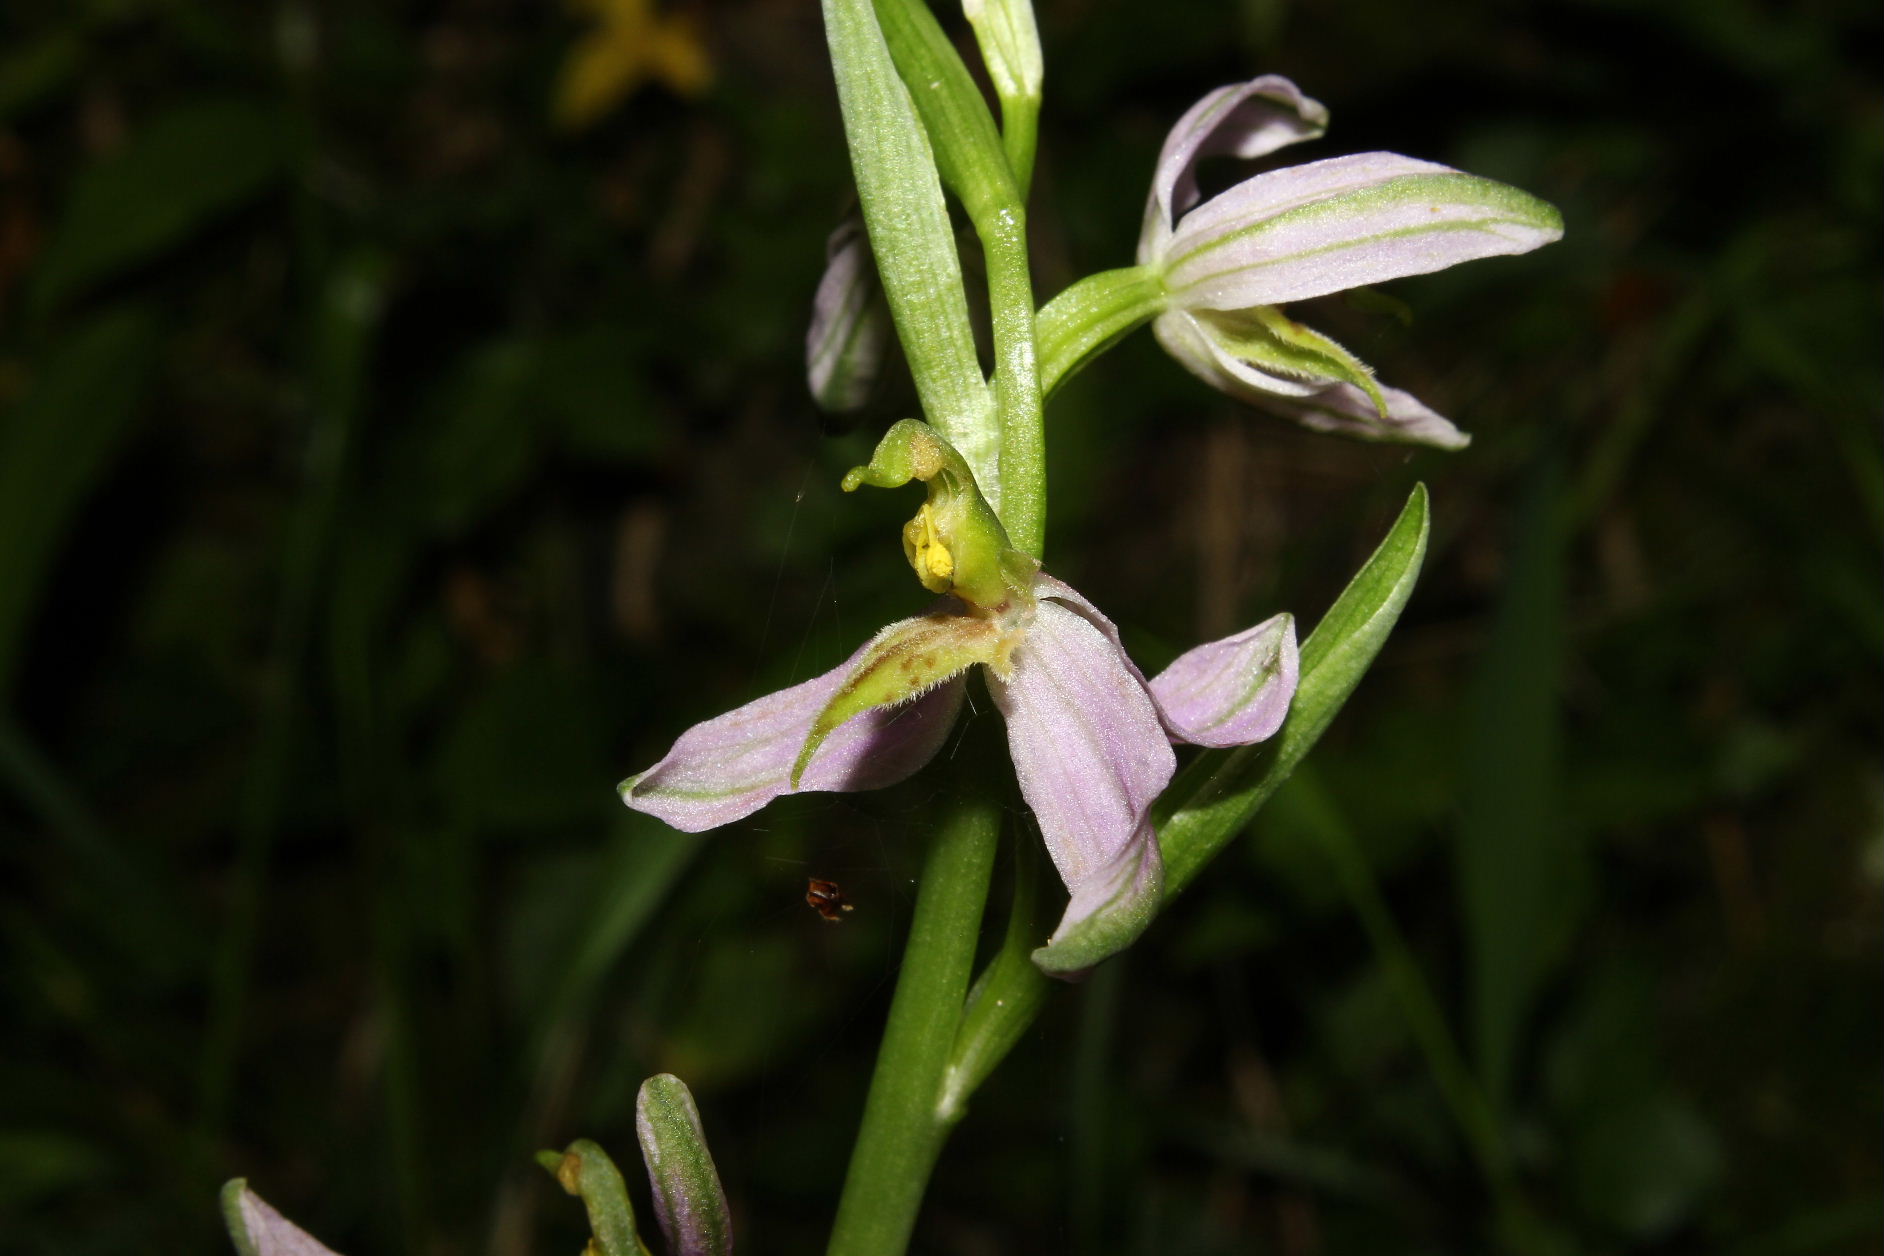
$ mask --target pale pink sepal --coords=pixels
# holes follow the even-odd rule
[[[1561,237],[1561,220],[1554,209],[1518,189],[1397,154],[1378,152],[1338,157],[1258,174],[1213,198],[1184,217],[1161,252],[1174,306],[1228,310],[1282,304],[1445,268],[1468,260],[1529,251]]]
[[[1108,634],[1076,610],[1043,595],[1024,642],[1014,651],[1011,674],[1004,680],[990,675],[990,689],[1006,720],[1010,751],[1023,795],[1039,825],[1050,856],[1074,899],[1055,937],[1079,924],[1082,912],[1149,918],[1161,878],[1137,874],[1118,880],[1119,859],[1137,844],[1143,848],[1148,809],[1175,772],[1175,757],[1143,680]],[[1100,893],[1094,888],[1109,877],[1130,893]]]
[[[833,730],[810,762],[796,791],[789,786],[792,769],[814,722],[865,651],[861,649],[841,666],[816,678],[766,696],[688,729],[659,763],[620,784],[623,802],[685,832],[702,832],[746,817],[781,795],[793,792],[869,790],[905,779],[931,759],[945,741],[961,703],[964,686],[960,676],[908,703],[866,711]]]
[[[1071,888],[1071,898],[1059,924],[1046,945],[1033,951],[1032,960],[1044,973],[1063,978],[1075,978],[1133,943],[1154,919],[1162,901],[1163,879],[1162,853],[1149,816],[1137,828],[1123,850],[1108,863]]]
[[[1293,143],[1320,137],[1328,123],[1327,109],[1304,94],[1288,78],[1266,74],[1248,82],[1226,86],[1207,94],[1180,119],[1167,136],[1156,169],[1139,248],[1139,264],[1153,263],[1171,234],[1172,224],[1198,201],[1197,166],[1207,156],[1229,156],[1254,159]]]
[[[1299,657],[1293,617],[1285,612],[1232,636],[1188,650],[1150,681],[1150,688],[1167,728],[1177,737],[1192,744],[1219,748],[1256,743],[1274,735],[1285,719],[1299,679]]]
[[[238,1180],[225,1189],[224,1204],[225,1218],[232,1232],[231,1236],[240,1251],[258,1256],[338,1256],[334,1252],[288,1220]],[[234,1233],[239,1225],[241,1234]]]
[[[1237,357],[1232,348],[1215,339],[1197,317],[1183,310],[1169,310],[1153,322],[1154,335],[1176,361],[1204,383],[1232,397],[1290,419],[1309,429],[1377,441],[1423,444],[1453,451],[1470,444],[1470,437],[1410,393],[1385,385],[1378,386],[1389,410],[1384,418],[1366,393],[1351,384],[1322,376],[1292,377],[1268,371]]]
[[[1446,418],[1404,390],[1380,384],[1380,390],[1389,410],[1384,419],[1365,392],[1348,383],[1337,382],[1308,396],[1249,395],[1248,400],[1313,430],[1330,432],[1368,440],[1423,444],[1447,450],[1463,449],[1472,439]]]
[[[1275,396],[1313,396],[1333,382],[1326,376],[1291,376],[1263,369],[1239,357],[1190,312],[1176,308],[1159,315],[1153,322],[1154,336],[1174,359],[1206,384],[1230,396],[1260,405]]]

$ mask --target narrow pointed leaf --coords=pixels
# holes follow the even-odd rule
[[[1001,949],[979,976],[968,994],[936,1109],[942,1122],[954,1122],[963,1114],[968,1099],[1016,1044],[1044,1003],[1050,985],[1031,957],[1042,926],[1039,916],[1040,855],[1029,834],[1015,846],[1012,905]]]
[[[337,1256],[333,1251],[290,1222],[247,1187],[246,1180],[238,1178],[227,1182],[221,1191],[221,1208],[231,1241],[241,1256]]]
[[[1560,455],[1552,452],[1539,459],[1519,512],[1502,594],[1469,694],[1459,823],[1456,827],[1455,876],[1464,942],[1474,1060],[1495,1105],[1507,1104],[1528,1018],[1551,977],[1565,959],[1593,883],[1589,853],[1564,817],[1562,690],[1565,658],[1567,510]]]
[[[888,301],[926,415],[967,458],[980,477],[993,474],[996,455],[991,396],[976,358],[960,264],[928,137],[892,59],[870,0],[823,0],[823,12],[859,198]]]
[[[1417,487],[1386,537],[1301,647],[1301,678],[1289,717],[1277,737],[1259,746],[1209,752],[1199,759],[1158,808],[1160,841],[1164,855],[1167,897],[1180,891],[1245,826],[1319,739],[1375,659],[1411,594],[1424,557],[1429,527],[1428,496],[1424,485]]]
[[[143,263],[214,224],[282,176],[294,151],[278,114],[259,99],[213,99],[178,105],[147,120],[124,144],[79,174],[65,210],[54,220],[59,226],[34,271],[30,305],[42,313],[125,269]]]
[[[543,1152],[536,1157],[569,1195],[580,1197],[587,1212],[593,1238],[592,1246],[600,1256],[650,1256],[638,1233],[634,1213],[621,1174],[610,1157],[593,1140],[581,1139],[572,1142],[563,1153]]]
[[[998,132],[981,91],[925,0],[875,0],[875,9],[887,47],[904,83],[911,86],[911,101],[934,150],[936,164],[944,184],[957,195],[978,229],[1002,209],[1019,204],[1018,191]]]
[[[1467,260],[1528,251],[1561,237],[1562,218],[1552,206],[1514,187],[1392,153],[1365,153],[1320,161],[1260,174],[1211,199],[1183,219],[1161,255],[1174,305],[1192,308],[1233,309],[1288,303],[1400,277],[1436,271]]]
[[[668,1073],[645,1080],[638,1095],[636,1114],[637,1132],[650,1180],[657,1219],[667,1240],[669,1256],[731,1256],[732,1228],[726,1198],[706,1141],[693,1097],[683,1082]]]
[[[68,330],[39,362],[24,395],[6,411],[0,430],[0,573],[0,698],[9,691],[31,627],[42,582],[56,561],[69,524],[121,452],[147,396],[145,384],[155,360],[156,323],[146,312],[118,307]]]

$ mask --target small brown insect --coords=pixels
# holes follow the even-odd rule
[[[827,922],[836,923],[841,921],[842,914],[853,911],[853,904],[847,899],[839,885],[835,881],[812,877],[809,878],[805,901]]]

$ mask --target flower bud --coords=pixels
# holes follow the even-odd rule
[[[892,347],[892,331],[887,305],[862,220],[852,216],[828,237],[826,269],[815,294],[813,315],[805,346],[809,389],[818,406],[831,414],[846,414],[861,409],[870,398]]]

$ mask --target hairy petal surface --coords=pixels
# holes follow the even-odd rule
[[[1449,450],[1464,448],[1471,440],[1448,419],[1403,390],[1377,383],[1373,386],[1387,406],[1383,417],[1371,396],[1353,384],[1326,376],[1280,374],[1239,357],[1197,317],[1179,309],[1162,314],[1153,324],[1154,334],[1172,357],[1204,383],[1228,395],[1316,430],[1376,441],[1422,444]]]
[[[1174,774],[1175,758],[1142,677],[1106,631],[1050,595],[1057,581],[1042,580],[1034,624],[1014,654],[1009,678],[989,677],[990,689],[1006,720],[1010,750],[1021,789],[1040,826],[1047,850],[1074,898],[1055,935],[1056,939],[1099,915],[1128,928],[1106,930],[1122,946],[1141,930],[1155,909],[1161,878],[1146,861],[1155,859],[1155,840],[1146,851],[1142,838],[1149,807]],[[1136,841],[1141,854],[1121,865]]]
[[[236,1179],[225,1185],[222,1194],[222,1210],[232,1241],[242,1256],[338,1256],[333,1251],[293,1224],[248,1188],[244,1180]]]
[[[798,788],[825,742],[837,730],[866,711],[898,707],[955,679],[976,663],[992,663],[1005,652],[1003,630],[989,618],[942,610],[886,626],[851,659],[849,671],[812,723],[794,764],[791,785]],[[959,607],[960,603],[947,599],[944,607]]]
[[[1173,223],[1195,205],[1199,196],[1195,169],[1204,158],[1212,156],[1260,157],[1289,144],[1319,137],[1328,125],[1328,112],[1320,103],[1304,95],[1289,79],[1267,74],[1251,81],[1219,88],[1205,96],[1183,116],[1168,135],[1156,167],[1139,246],[1139,262],[1145,265],[1157,260],[1171,235]]]
[[[1193,744],[1219,748],[1256,743],[1274,735],[1285,719],[1298,682],[1299,658],[1293,617],[1285,612],[1225,639],[1200,645],[1186,652],[1150,682],[1149,686],[1168,731],[1175,737]]]
[[[793,768],[816,721],[875,642],[867,644],[842,665],[816,678],[766,696],[687,730],[658,764],[620,784],[622,801],[685,832],[702,832],[745,817],[786,792],[853,791],[884,787],[906,778],[931,759],[946,739],[962,700],[963,684],[958,678],[901,705],[864,710],[831,730],[806,766],[795,790],[791,783]]]
[[[1197,316],[1183,310],[1169,310],[1153,321],[1153,334],[1170,355],[1202,382],[1233,397],[1262,404],[1271,396],[1309,397],[1330,385],[1331,379],[1316,375],[1285,374],[1263,368],[1234,354]]]
[[[1174,304],[1196,308],[1231,309],[1280,304],[1436,270],[1483,257],[1526,252],[1561,237],[1561,217],[1553,207],[1513,187],[1400,155],[1376,152],[1339,157],[1255,175],[1185,215],[1161,254]]]

